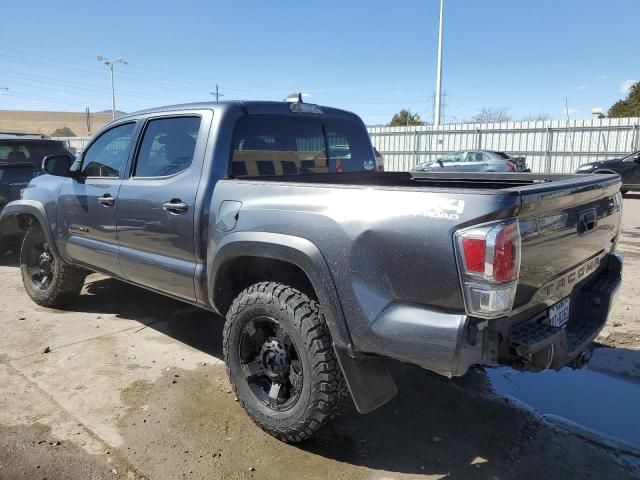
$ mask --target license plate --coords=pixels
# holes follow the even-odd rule
[[[571,298],[567,297],[556,304],[550,307],[548,313],[550,321],[550,325],[557,327],[562,327],[566,324],[569,319],[570,313],[570,299]]]

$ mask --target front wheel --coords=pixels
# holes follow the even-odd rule
[[[34,223],[28,229],[23,240],[20,252],[20,264],[23,283],[26,292],[35,303],[47,307],[59,306],[68,302],[78,295],[83,286],[86,275],[85,271],[65,264],[53,254],[51,249],[39,224]]]
[[[298,290],[275,282],[263,282],[251,286],[239,294],[228,311],[224,331],[224,356],[230,381],[241,404],[253,420],[268,433],[285,442],[298,442],[309,438],[325,424],[336,411],[339,404],[342,375],[336,359],[328,329],[317,302]]]

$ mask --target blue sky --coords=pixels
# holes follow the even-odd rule
[[[206,1],[156,2],[141,0],[99,2],[69,1],[49,2],[6,2],[0,32],[0,87],[9,87],[8,92],[0,91],[0,109],[84,111],[86,105],[93,111],[110,109],[110,86],[107,68],[96,61],[96,55],[125,58],[130,64],[116,67],[117,108],[128,112],[152,106],[212,99],[210,93],[218,82],[225,99],[282,99],[294,90],[309,93],[305,101],[344,108],[359,113],[368,124],[386,123],[400,108],[409,108],[431,121],[435,84],[438,0],[370,1]],[[562,119],[567,96],[573,118],[589,118],[592,107],[607,108],[621,96],[625,81],[640,80],[640,0],[445,0],[444,59],[445,121],[469,118],[484,107],[506,107],[513,118],[542,113]]]

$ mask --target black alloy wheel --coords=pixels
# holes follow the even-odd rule
[[[283,411],[292,407],[298,399],[302,389],[304,372],[298,351],[287,331],[275,319],[265,316],[258,316],[247,322],[242,332],[240,343],[240,364],[247,383],[253,393],[260,402],[274,411]]]

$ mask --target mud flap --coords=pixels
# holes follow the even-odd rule
[[[347,350],[334,345],[334,349],[357,411],[362,414],[368,413],[380,407],[392,399],[397,393],[397,387],[389,370],[387,360],[381,357],[368,356],[353,358],[348,354]]]

